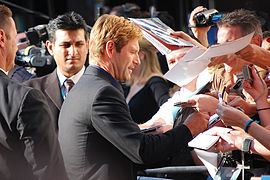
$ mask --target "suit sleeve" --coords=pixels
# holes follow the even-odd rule
[[[141,133],[139,128],[136,123],[132,120],[126,103],[123,95],[117,90],[113,87],[105,87],[99,91],[93,104],[92,112],[90,112],[92,116],[91,118],[94,128],[105,138],[109,141],[116,147],[124,154],[135,163],[141,164],[144,163],[153,163],[168,159],[169,156],[171,156],[180,149],[187,146],[187,142],[192,138],[191,134],[187,127],[183,126],[180,126],[175,129],[164,134],[150,135]]]
[[[38,179],[67,179],[66,176],[61,153],[59,145],[53,124],[52,124],[50,111],[44,96],[39,91],[34,89],[30,89],[25,95],[22,101],[20,109],[18,115],[18,120],[17,129],[19,133],[20,139],[25,146],[24,155],[26,160],[32,168],[34,176]]]
[[[170,98],[169,91],[169,87],[167,82],[162,78],[158,76],[155,76],[151,78],[149,84],[151,90],[156,102],[157,102],[158,106],[160,106],[164,103]]]

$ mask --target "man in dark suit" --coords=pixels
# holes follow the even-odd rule
[[[186,122],[163,134],[145,134],[141,132],[138,126],[132,119],[120,85],[117,80],[124,81],[129,80],[134,67],[140,64],[138,53],[139,49],[138,41],[143,35],[138,27],[124,18],[111,15],[102,15],[96,22],[91,31],[90,40],[90,65],[64,102],[59,117],[59,140],[61,149],[63,154],[64,162],[69,178],[73,180],[79,179],[124,180],[136,179],[136,171],[134,163],[148,165],[167,160],[171,157],[183,147],[187,147],[187,143],[191,140],[193,136],[206,129],[208,122],[208,115],[197,112],[190,116]]]
[[[53,121],[55,122],[56,130],[58,130],[58,118],[61,107],[64,100],[66,96],[68,87],[66,87],[66,79],[71,79],[75,85],[83,73],[85,69],[84,64],[86,60],[88,49],[87,26],[83,18],[78,14],[74,12],[70,12],[63,15],[60,15],[56,18],[50,21],[47,28],[48,32],[49,39],[46,43],[49,52],[54,58],[56,62],[57,66],[56,70],[49,74],[45,76],[38,78],[32,79],[24,83],[25,85],[41,90],[45,96],[48,102],[51,111],[53,116]]]
[[[19,179],[24,180],[40,179],[45,180],[50,180],[67,179],[60,149],[56,134],[53,128],[53,124],[51,119],[49,107],[43,94],[39,91],[29,87],[24,86],[15,81],[8,78],[7,73],[14,65],[14,61],[17,48],[15,39],[17,34],[14,20],[12,18],[12,12],[6,6],[0,5],[0,15],[1,19],[0,24],[0,180],[15,180]]]

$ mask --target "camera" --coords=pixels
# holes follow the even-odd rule
[[[253,81],[252,71],[251,66],[247,65],[244,65],[242,68],[243,78],[244,80],[249,82],[250,83],[254,82]]]
[[[206,27],[214,25],[215,23],[221,19],[222,19],[222,15],[220,14],[219,13],[216,9],[209,9],[211,10],[207,10],[200,13],[197,13],[194,17],[195,23],[197,28],[198,27]]]
[[[242,91],[243,89],[242,84],[244,80],[250,82],[248,83],[252,83],[253,82],[253,78],[251,68],[252,67],[248,65],[244,65],[242,68],[242,72],[238,73],[237,76],[238,79],[236,83],[230,88],[230,93],[235,93],[241,96],[242,96]]]
[[[16,54],[15,63],[18,65],[25,67],[33,67],[42,68],[46,66],[50,66],[53,65],[54,58],[48,54],[48,53],[45,46],[45,42],[48,38],[47,27],[46,23],[41,25],[38,25],[34,27],[30,28],[24,33],[24,37],[19,40],[18,46],[25,43],[24,47],[27,46],[26,48],[17,51]]]
[[[28,46],[27,48],[20,50],[19,49],[16,53],[15,63],[18,65],[26,67],[42,67],[49,66],[53,64],[54,59],[53,57],[49,55],[45,55],[45,49],[36,47],[37,46]]]

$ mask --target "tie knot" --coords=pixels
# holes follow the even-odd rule
[[[67,88],[67,92],[69,92],[72,88],[74,86],[74,82],[70,79],[66,79],[64,83],[66,88]]]

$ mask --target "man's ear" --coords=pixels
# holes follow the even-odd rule
[[[261,46],[262,41],[260,37],[261,36],[256,35],[252,37],[251,42],[253,44],[257,44],[255,45]]]
[[[270,37],[266,38],[266,40],[269,44],[270,42]]]
[[[86,43],[87,50],[89,50],[89,40],[87,40]]]
[[[108,57],[111,58],[115,47],[115,43],[114,42],[110,40],[110,41],[107,42],[105,48],[105,52]]]
[[[53,43],[51,41],[47,40],[46,43],[47,48],[51,56],[53,56],[54,55],[53,50]]]
[[[5,33],[3,29],[0,29],[0,46],[1,48],[4,47],[5,41],[6,41],[5,36],[6,38]]]

